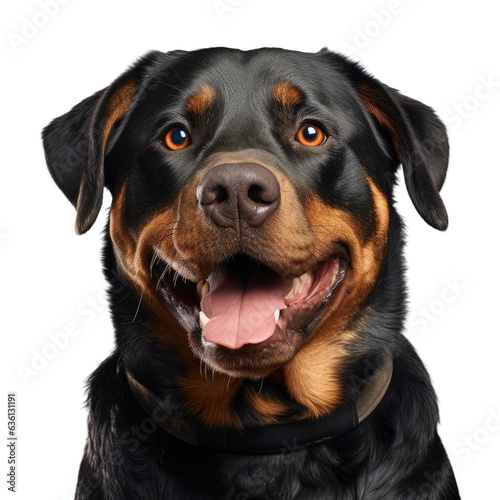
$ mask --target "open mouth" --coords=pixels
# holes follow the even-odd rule
[[[338,251],[333,255],[323,260],[301,275],[294,277],[282,276],[260,262],[239,254],[221,263],[207,278],[196,283],[185,279],[176,272],[171,270],[168,264],[160,258],[152,265],[152,275],[166,299],[174,309],[189,309],[192,315],[198,315],[199,326],[202,331],[202,344],[206,346],[217,345],[232,350],[238,350],[246,346],[266,345],[273,341],[286,340],[288,332],[300,329],[313,320],[317,313],[330,299],[343,280],[347,271],[348,259],[346,249],[338,244]]]

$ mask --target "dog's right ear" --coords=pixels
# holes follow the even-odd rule
[[[43,131],[42,135],[47,165],[52,176],[58,186],[77,210],[76,225],[76,234],[83,234],[94,224],[102,204],[104,185],[104,160],[106,145],[112,129],[116,122],[126,114],[140,90],[149,70],[164,54],[160,52],[150,52],[136,63],[109,86],[79,103],[67,113],[53,120]]]

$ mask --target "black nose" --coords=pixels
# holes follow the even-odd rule
[[[202,208],[215,224],[221,227],[232,227],[237,228],[242,221],[251,226],[260,226],[276,210],[280,202],[280,185],[272,172],[263,166],[252,163],[229,163],[218,165],[210,169],[203,177],[197,189],[197,198]]]

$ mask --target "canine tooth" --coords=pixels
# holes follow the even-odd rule
[[[301,286],[302,287],[312,281],[312,275],[309,271],[300,276],[300,280]]]
[[[288,300],[294,298],[297,294],[299,290],[300,286],[300,278],[294,277],[292,283],[292,288],[290,292],[285,296],[285,300]]]
[[[210,320],[203,311],[200,311],[199,316],[200,323],[203,328]]]
[[[201,300],[210,290],[208,282],[203,280],[204,281],[199,281],[196,286],[197,293]]]
[[[280,310],[278,309],[276,309],[274,313],[275,322],[277,323],[279,319],[280,315]]]
[[[313,277],[311,272],[308,271],[299,277],[294,277],[293,280],[292,290],[285,296],[285,300],[289,300],[292,299],[301,292],[304,286],[312,281]]]

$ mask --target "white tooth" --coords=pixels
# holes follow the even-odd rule
[[[200,323],[203,328],[210,320],[203,311],[200,311],[199,316]]]
[[[303,287],[303,286],[311,282],[312,280],[312,275],[309,271],[300,276],[301,290]]]
[[[303,290],[304,286],[312,281],[313,277],[312,273],[308,271],[299,277],[294,277],[293,280],[292,290],[285,296],[285,300],[291,300]]]
[[[285,296],[285,300],[289,300],[295,297],[295,296],[298,292],[300,287],[300,278],[294,277],[292,283],[292,288],[290,292]]]
[[[278,309],[276,309],[274,313],[275,321],[277,323],[279,319],[280,315],[280,310]]]
[[[200,300],[208,293],[209,293],[210,289],[209,285],[207,281],[203,280],[204,281],[199,281],[196,286],[197,293]]]
[[[301,286],[301,284],[300,277],[295,277],[293,280],[293,287],[294,295],[296,295],[300,292]]]

